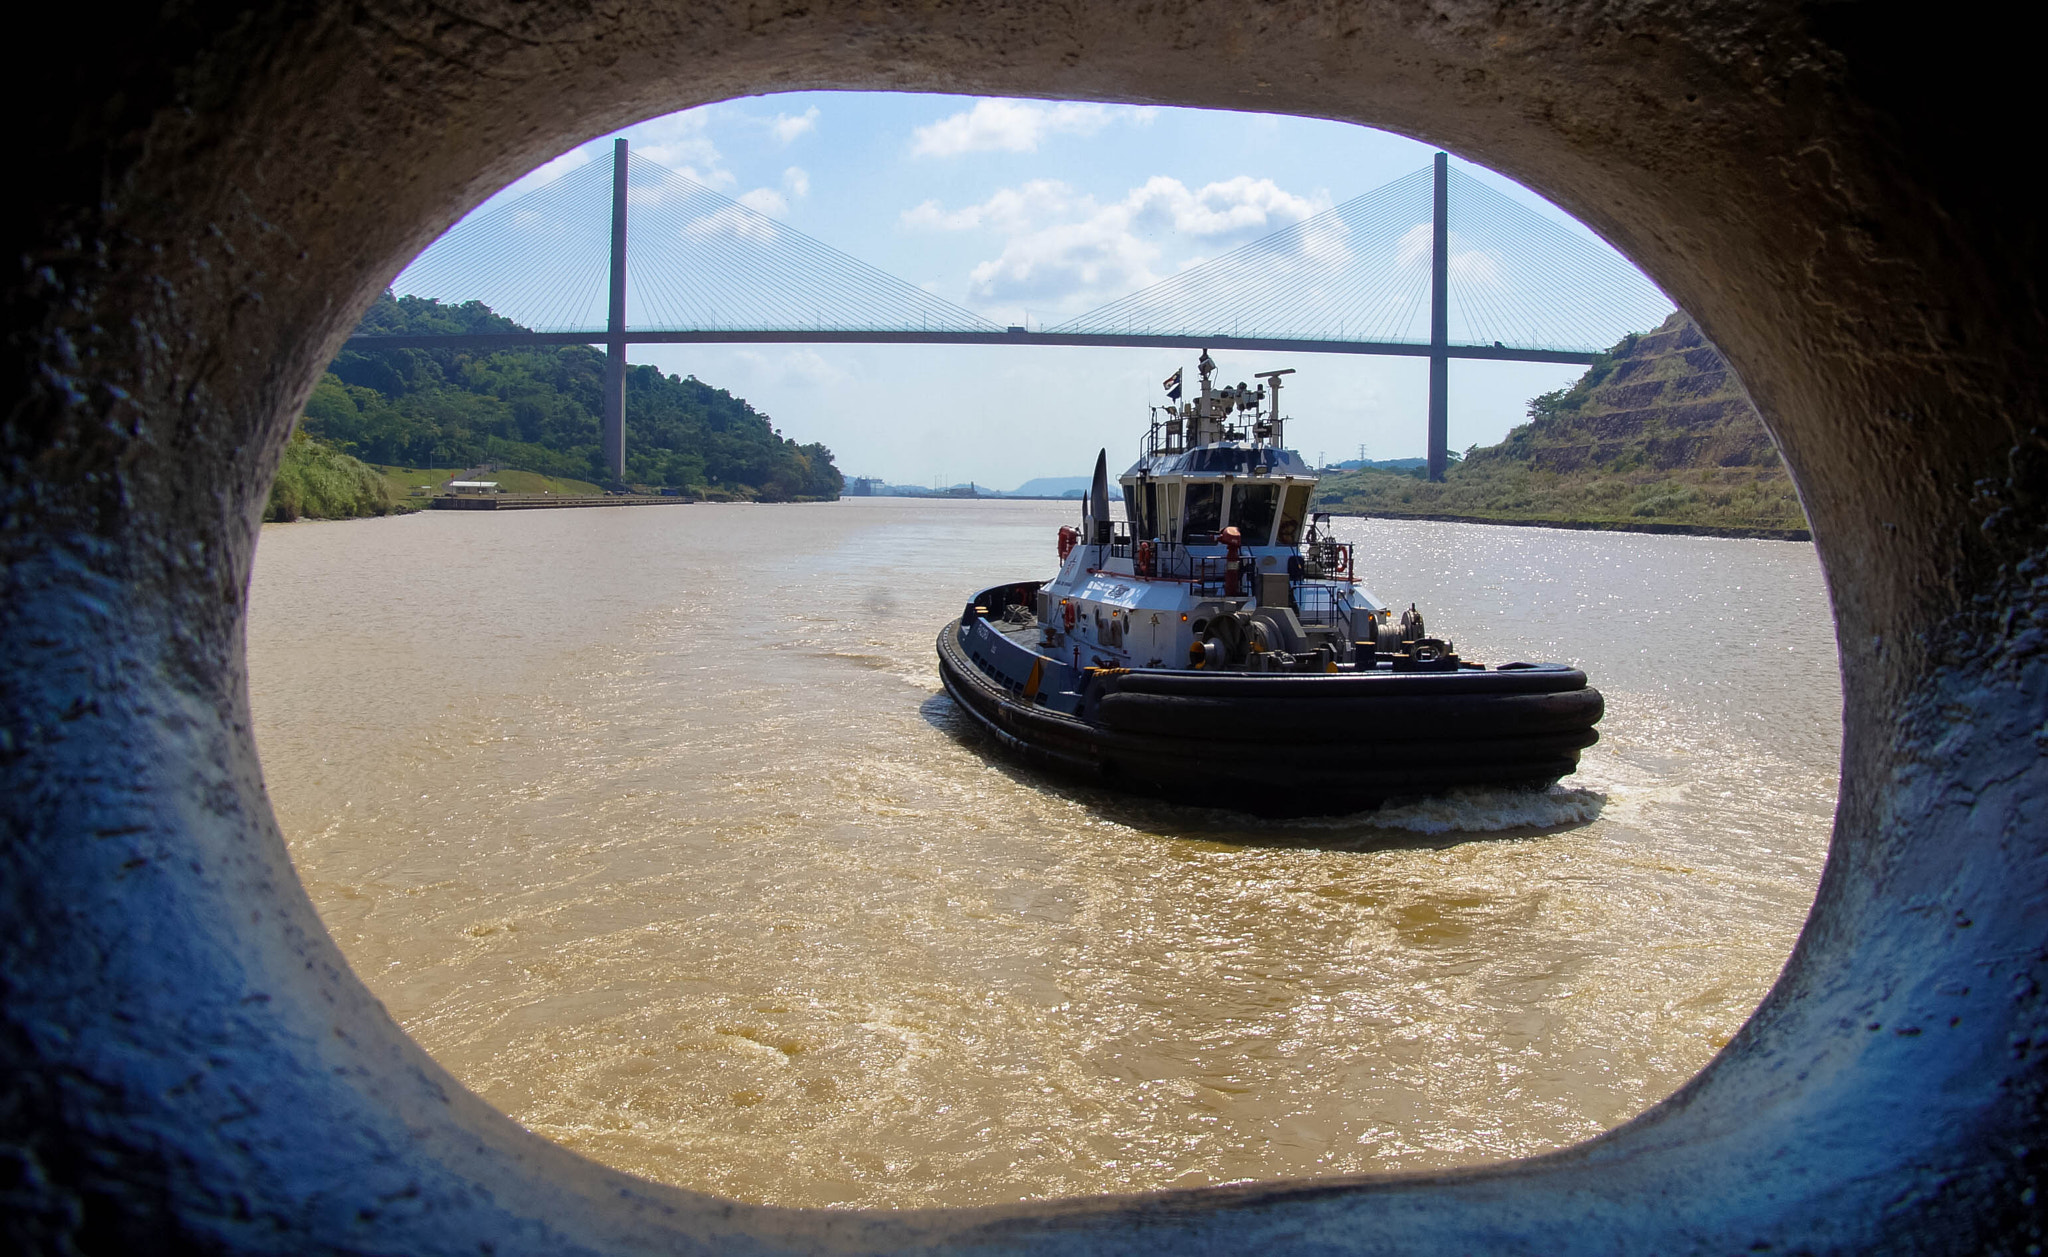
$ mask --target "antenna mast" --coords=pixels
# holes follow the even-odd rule
[[[1270,432],[1270,443],[1275,447],[1284,447],[1285,443],[1280,405],[1281,377],[1296,373],[1292,368],[1256,374],[1255,378],[1268,381],[1270,389],[1272,407],[1268,421]]]

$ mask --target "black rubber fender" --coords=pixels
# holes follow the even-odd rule
[[[1463,786],[1539,789],[1577,770],[1579,751],[1599,740],[1591,726],[1496,737],[1417,738],[1379,722],[1360,722],[1340,737],[1309,735],[1296,728],[1287,736],[1269,736],[1238,721],[1223,725],[1232,737],[1186,737],[1186,725],[1170,734],[1114,727],[1018,700],[980,672],[959,644],[955,625],[949,625],[937,640],[941,676],[954,699],[1012,755],[1064,775],[1192,804],[1220,806],[1267,816],[1329,815],[1371,808],[1390,798],[1428,794]],[[1111,674],[1096,683],[1117,681],[1137,674]]]
[[[1120,691],[1103,695],[1097,708],[1099,721],[1112,728],[1185,737],[1193,730],[1212,729],[1238,735],[1257,729],[1282,739],[1321,738],[1354,739],[1369,736],[1425,739],[1474,737],[1499,738],[1589,728],[1603,718],[1605,701],[1598,690],[1583,688],[1557,693],[1449,693],[1437,695],[1401,694],[1373,697],[1336,694],[1296,697],[1213,697]]]
[[[1563,664],[1506,665],[1503,669],[1397,673],[1392,671],[1278,674],[1139,670],[1101,678],[1102,693],[1146,694],[1235,699],[1255,697],[1313,699],[1418,696],[1536,694],[1568,692],[1587,688],[1585,672]]]

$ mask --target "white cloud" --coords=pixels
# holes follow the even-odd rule
[[[1453,233],[1447,267],[1450,276],[1467,283],[1498,288],[1501,284],[1498,254],[1478,249],[1459,250],[1457,237]]]
[[[844,360],[840,354],[830,358],[811,348],[793,348],[777,352],[746,350],[736,351],[734,356],[744,363],[749,373],[758,380],[786,388],[806,390],[841,390],[858,383],[859,374],[856,363]]]
[[[1148,211],[1169,216],[1176,232],[1203,237],[1272,229],[1305,219],[1326,206],[1325,202],[1288,193],[1269,180],[1241,176],[1222,182],[1211,183],[1192,193],[1175,179],[1156,176],[1132,196],[1144,198]]]
[[[1471,283],[1486,286],[1499,286],[1501,279],[1498,255],[1483,249],[1464,247],[1464,241],[1458,233],[1452,231],[1447,242],[1447,270],[1452,277]],[[1433,244],[1433,226],[1427,223],[1418,223],[1403,234],[1396,245],[1396,262],[1403,268],[1428,265]]]
[[[840,365],[814,350],[806,348],[788,351],[779,356],[777,378],[787,385],[810,388],[839,389],[855,383],[855,376]]]
[[[678,199],[688,200],[693,193],[685,187],[666,180],[656,182],[642,176],[628,184],[628,205],[636,212],[669,204]]]
[[[788,211],[788,202],[782,194],[770,188],[763,187],[751,190],[737,198],[739,203],[759,213],[771,216],[779,216],[786,215]]]
[[[1004,99],[984,99],[968,110],[915,129],[912,141],[912,156],[950,157],[979,151],[1034,152],[1045,137],[1061,134],[1092,135],[1117,117],[1126,117],[1142,125],[1151,122],[1152,111],[1073,102],[1051,103]]]
[[[1208,254],[1309,217],[1324,207],[1323,199],[1292,195],[1269,180],[1240,177],[1190,189],[1174,178],[1157,176],[1107,205],[1058,181],[1042,180],[1000,190],[983,203],[949,211],[931,199],[901,214],[905,228],[932,231],[988,230],[1005,238],[1000,255],[977,264],[969,275],[968,297],[972,302],[1014,309],[1015,303],[1028,302],[1073,312],[1159,281],[1159,261],[1167,244],[1200,242]]]
[[[740,238],[772,243],[780,237],[774,223],[756,213],[749,213],[737,206],[730,206],[692,220],[683,230],[688,234],[699,237],[727,234]]]
[[[737,184],[736,176],[726,167],[721,153],[708,134],[710,115],[705,109],[695,109],[662,117],[632,128],[629,133],[634,150],[637,154],[714,188],[729,190]]]
[[[783,186],[793,196],[800,199],[808,196],[810,189],[810,180],[807,172],[800,167],[790,166],[783,172]]]
[[[592,154],[585,148],[579,147],[563,154],[529,172],[497,194],[499,198],[515,197],[547,185],[583,166],[592,159]]]
[[[820,114],[819,108],[812,106],[800,115],[790,115],[778,113],[774,120],[769,124],[771,133],[779,143],[786,145],[803,135],[814,130]]]
[[[959,231],[987,228],[1010,236],[1027,232],[1043,217],[1092,212],[1096,206],[1091,198],[1079,197],[1068,185],[1054,180],[1035,180],[1019,187],[999,190],[984,203],[949,212],[935,200],[928,200],[901,215],[903,224],[914,229]]]
[[[936,199],[929,199],[908,210],[904,211],[899,219],[903,226],[918,230],[962,230],[979,225],[978,209],[972,208],[948,214]]]
[[[1428,263],[1433,242],[1433,229],[1430,223],[1418,223],[1406,231],[1399,239],[1396,246],[1396,262],[1399,267],[1404,268]]]

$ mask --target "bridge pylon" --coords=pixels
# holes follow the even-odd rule
[[[1431,270],[1431,327],[1427,429],[1427,468],[1429,481],[1443,481],[1447,467],[1447,428],[1449,341],[1448,332],[1448,156],[1442,151],[1434,156],[1433,227]]]
[[[627,328],[626,323],[626,262],[628,198],[628,141],[622,137],[615,140],[609,282],[610,286],[606,346],[607,352],[602,439],[604,463],[613,483],[625,482],[625,404]]]

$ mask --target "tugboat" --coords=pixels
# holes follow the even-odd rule
[[[1105,451],[1099,455],[1079,526],[1058,529],[1059,572],[1049,581],[1020,581],[983,588],[937,636],[941,678],[953,699],[1011,752],[1044,768],[1133,792],[1270,816],[1345,814],[1464,785],[1540,789],[1575,771],[1581,751],[1595,743],[1604,700],[1579,669],[1557,664],[1509,662],[1490,668],[1460,656],[1453,643],[1432,635],[1415,605],[1397,613],[1358,583],[1355,547],[1331,536],[1327,516],[1309,511],[1318,475],[1285,445],[1279,393],[1289,369],[1260,373],[1258,385],[1214,386],[1215,362],[1202,352],[1199,395],[1182,404],[1180,371],[1166,381],[1169,405],[1154,408],[1139,460],[1120,476],[1125,520],[1112,519]]]

